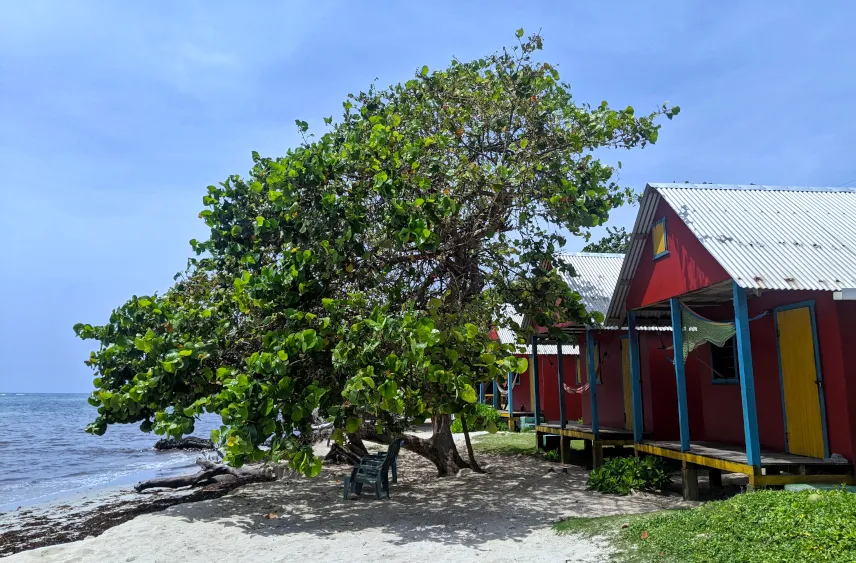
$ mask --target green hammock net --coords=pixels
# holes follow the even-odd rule
[[[722,346],[737,332],[733,322],[717,322],[706,319],[698,315],[685,306],[681,304],[683,333],[683,355],[685,359],[692,350],[706,342],[709,342],[717,346]]]

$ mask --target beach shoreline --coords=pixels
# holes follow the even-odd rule
[[[95,488],[62,495],[44,502],[24,505],[15,510],[0,513],[0,557],[38,548],[77,541],[100,535],[105,531],[143,514],[161,511],[178,504],[214,499],[222,496],[239,487],[257,481],[253,479],[237,479],[229,476],[225,476],[213,484],[195,488],[174,490],[160,489],[137,493],[131,484]]]
[[[233,482],[195,489],[145,494],[118,491],[112,498],[93,501],[81,516],[55,506],[19,519],[17,531],[7,537],[5,549],[0,542],[0,554],[18,551],[6,559],[11,563],[84,561],[92,563],[182,561],[190,563],[217,561],[292,561],[296,559],[407,562],[415,560],[464,561],[603,561],[610,549],[602,540],[560,535],[550,528],[555,521],[567,517],[647,512],[692,505],[675,496],[642,494],[620,497],[586,491],[587,471],[577,467],[561,468],[532,455],[478,454],[486,474],[464,470],[458,476],[439,478],[432,463],[404,449],[399,457],[399,482],[392,485],[390,499],[376,500],[370,491],[358,498],[343,499],[343,479],[351,469],[346,465],[325,465],[320,475],[312,479],[289,474],[276,481],[248,484]],[[38,536],[53,525],[60,527],[48,538]]]

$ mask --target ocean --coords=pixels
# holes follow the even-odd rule
[[[17,507],[42,503],[94,489],[129,485],[144,479],[192,472],[196,471],[194,462],[201,452],[187,451],[156,452],[152,446],[161,437],[140,431],[138,424],[109,426],[104,436],[89,435],[83,430],[96,416],[95,408],[87,403],[88,394],[30,394],[0,393],[0,512],[13,510]],[[220,416],[207,415],[197,422],[193,435],[208,438],[211,430],[220,426]]]

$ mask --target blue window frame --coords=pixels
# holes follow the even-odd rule
[[[652,230],[652,237],[653,257],[655,260],[668,255],[669,253],[666,226],[666,218],[664,217],[654,223]]]

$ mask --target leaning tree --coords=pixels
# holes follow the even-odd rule
[[[315,139],[298,120],[304,142],[279,159],[264,158],[253,152],[254,166],[247,177],[233,176],[208,190],[200,216],[211,229],[208,241],[190,241],[196,255],[164,295],[134,297],[114,312],[105,326],[76,325],[77,335],[101,342],[88,361],[97,373],[90,402],[99,412],[89,431],[102,434],[111,423],[139,422],[143,430],[176,437],[192,431],[195,418],[205,411],[219,414],[224,425],[214,435],[232,466],[259,460],[283,460],[309,476],[321,469],[305,437],[318,417],[333,422],[338,443],[367,436],[382,440],[405,435],[409,448],[433,461],[442,476],[472,464],[458,454],[450,430],[450,414],[470,414],[478,385],[527,368],[511,348],[487,337],[491,325],[508,323],[524,338],[528,330],[505,317],[508,303],[544,328],[566,321],[595,321],[562,279],[563,264],[556,255],[565,242],[562,231],[578,236],[607,219],[609,211],[631,195],[614,180],[615,169],[594,156],[597,149],[642,147],[657,140],[657,116],[673,117],[679,108],[664,106],[649,114],[576,103],[553,65],[535,59],[543,40],[518,31],[519,45],[472,62],[453,61],[447,69],[433,72],[425,66],[407,83],[347,96],[341,120],[325,119],[329,131]],[[429,440],[406,435],[407,429],[431,416],[435,432]]]

